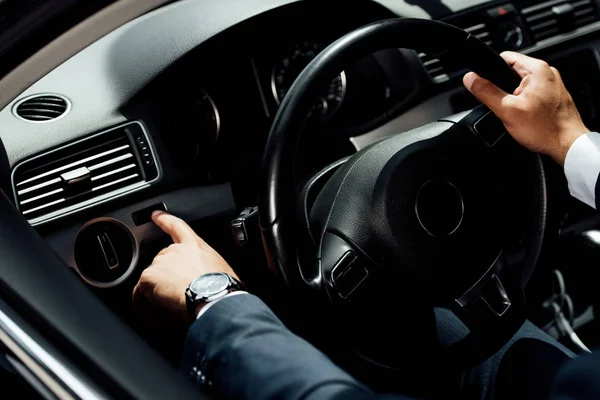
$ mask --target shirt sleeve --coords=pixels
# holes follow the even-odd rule
[[[207,304],[203,307],[201,309],[198,313],[196,319],[197,320],[204,314],[205,314],[207,310],[215,304],[224,299],[238,295],[249,294],[248,292],[240,290],[229,293],[218,299]]]
[[[595,190],[600,172],[600,133],[592,132],[581,136],[574,141],[566,155],[564,166],[565,173],[568,183],[569,190],[572,196],[592,207],[596,208]]]

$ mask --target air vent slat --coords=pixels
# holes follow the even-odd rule
[[[439,66],[437,67],[428,69],[428,73],[432,75],[435,75],[439,73],[443,72],[443,66]]]
[[[113,186],[119,183],[131,180],[140,176],[136,173],[116,180],[96,187],[92,188],[92,191],[97,191],[106,188],[110,186]]]
[[[25,189],[18,191],[18,195],[22,195],[41,188],[57,183],[61,182],[61,178],[56,178],[51,180]]]
[[[123,167],[107,172],[97,176],[92,177],[91,180],[94,181],[100,180],[107,177],[121,172],[132,168],[134,168],[137,166],[134,164],[130,164]]]
[[[565,33],[598,20],[596,3],[590,0],[554,0],[544,2],[522,9],[521,13],[525,18],[533,37],[536,41],[543,40],[561,33]]]
[[[591,4],[591,0],[583,0],[575,2],[572,4],[574,8],[577,8],[589,5]]]
[[[555,19],[542,23],[538,24],[536,24],[531,26],[531,30],[534,32],[551,27],[557,24],[559,22]]]
[[[597,20],[595,19],[597,19],[595,15],[594,16],[590,16],[582,19],[581,20],[576,22],[576,23],[578,26],[582,26],[590,23]]]
[[[63,188],[59,188],[59,189],[54,190],[47,193],[42,194],[31,198],[26,199],[28,200],[23,200],[21,201],[21,205],[23,205],[40,199],[45,198],[52,195],[63,192],[64,190]]]
[[[23,116],[32,121],[45,121],[53,119],[53,117],[52,116],[44,115],[28,114],[24,114]]]
[[[594,9],[592,7],[588,7],[590,8],[583,9],[575,12],[574,15],[576,18],[578,17],[592,13],[594,13]]]
[[[20,105],[20,110],[35,110],[40,108],[45,109],[50,109],[54,110],[58,112],[63,112],[64,110],[62,106],[62,104],[49,102],[39,101],[29,101]]]
[[[34,122],[48,122],[56,119],[69,112],[70,104],[66,98],[58,95],[34,95],[20,100],[19,99],[13,109],[14,115],[23,120]]]
[[[553,12],[549,10],[550,11],[545,11],[541,13],[537,14],[531,16],[526,18],[526,21],[530,23],[537,21],[542,19],[551,18],[555,15],[554,14]]]
[[[50,203],[44,204],[40,206],[24,211],[22,211],[23,215],[25,215],[30,214],[48,207],[56,205],[65,201],[65,198],[60,198],[62,199],[59,199]]]
[[[465,28],[464,30],[467,32],[472,33],[477,30],[485,29],[486,27],[486,25],[482,23],[480,24],[479,24]]]
[[[522,9],[521,12],[524,15],[528,15],[536,12],[540,10],[547,9],[559,4],[564,3],[565,3],[565,0],[553,0],[551,1],[543,2],[543,3],[525,8]]]
[[[17,166],[13,174],[13,181],[17,203],[21,212],[31,221],[39,221],[76,210],[81,207],[132,191],[143,187],[158,176],[155,157],[148,150],[149,144],[140,124],[131,123],[124,126],[92,137],[32,159]],[[147,166],[140,161],[149,156],[152,162]],[[143,143],[145,151],[141,151],[138,142]]]
[[[92,156],[86,158],[52,170],[28,179],[17,184],[19,186],[42,178],[68,169],[97,159],[116,152],[126,149],[130,147],[129,145],[125,145],[114,149],[109,150],[99,154]]]
[[[133,154],[129,153],[123,155],[121,155],[99,163],[91,166],[89,168],[91,171],[99,169],[119,162],[130,158],[133,158]]]

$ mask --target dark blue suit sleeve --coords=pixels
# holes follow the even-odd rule
[[[553,400],[577,400],[600,399],[600,356],[599,349],[595,349],[594,353],[582,356],[564,365],[561,369],[554,383],[551,398]]]
[[[215,304],[190,327],[183,354],[182,370],[196,385],[227,398],[260,400],[265,399],[398,399],[402,398],[375,395],[334,364],[323,354],[307,342],[290,332],[260,299],[252,295],[240,295],[227,298]]]

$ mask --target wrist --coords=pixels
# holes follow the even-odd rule
[[[560,135],[556,150],[549,154],[556,162],[562,166],[564,166],[565,161],[567,154],[575,141],[580,137],[590,132],[582,123],[580,126],[574,127],[567,130],[566,129],[566,133]]]
[[[213,272],[203,274],[191,281],[185,292],[186,306],[187,312],[190,320],[194,320],[212,304],[234,292],[244,290],[244,286],[237,278],[234,274],[229,274],[225,272]]]

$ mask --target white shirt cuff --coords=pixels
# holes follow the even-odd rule
[[[240,290],[226,294],[225,296],[224,296],[207,304],[203,307],[201,309],[198,313],[196,320],[197,320],[211,307],[215,304],[223,300],[224,299],[238,295],[245,294],[249,294],[248,292]]]
[[[568,184],[569,190],[572,196],[592,207],[596,209],[595,194],[595,189],[597,180],[600,173],[600,133],[592,132],[583,135],[576,139],[569,149],[565,158],[564,169]]]

